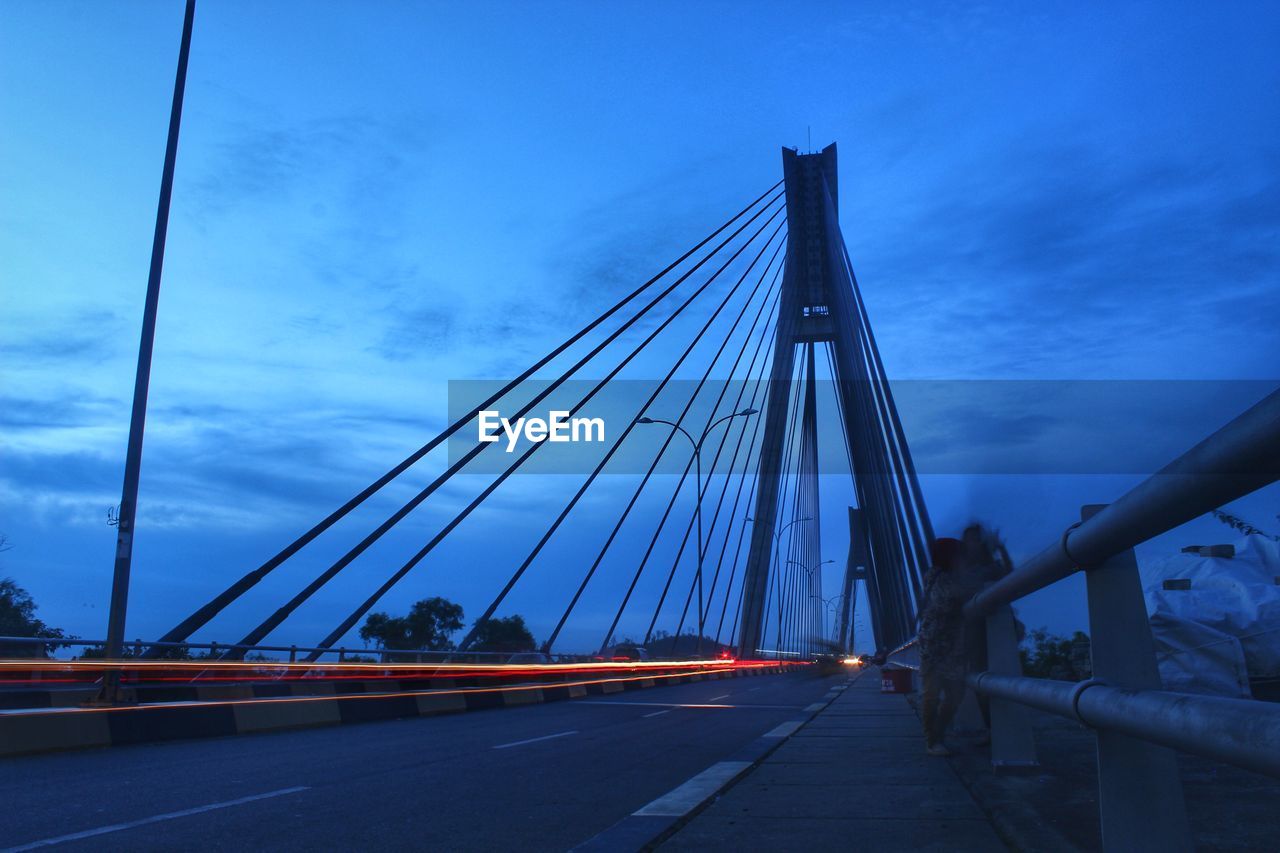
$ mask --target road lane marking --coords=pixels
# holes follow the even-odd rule
[[[792,720],[780,724],[763,736],[767,738],[784,738],[789,736],[799,729],[804,721]]]
[[[5,849],[0,853],[15,853],[103,835],[169,820],[203,813],[308,790],[309,786],[297,786],[222,802],[172,812],[132,821],[45,839]]]
[[[650,718],[666,714],[670,712],[670,708],[642,715],[645,718]]]
[[[577,734],[578,730],[572,730],[564,732],[538,737],[513,742],[500,745],[495,745],[492,749],[504,749],[522,745],[554,739]]]
[[[712,702],[716,702],[722,699],[728,698],[732,694],[724,694],[720,696],[713,697],[708,701]]]
[[[821,710],[828,704],[824,702],[817,702],[808,706],[803,709],[805,713],[809,713],[811,714]]]
[[[684,815],[713,795],[751,766],[752,762],[740,761],[724,761],[716,764],[691,778],[681,785],[633,813],[636,816],[680,817]]]

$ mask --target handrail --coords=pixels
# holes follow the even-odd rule
[[[993,763],[998,763],[994,745],[1004,741],[1001,762],[1035,764],[1029,719],[1013,710],[1018,705],[1036,708],[1085,724],[1099,732],[1099,800],[1104,850],[1190,849],[1190,835],[1176,763],[1165,747],[1280,777],[1280,705],[1255,700],[1186,694],[1159,689],[1160,681],[1133,547],[1280,479],[1280,392],[1276,390],[1106,507],[1084,507],[1082,521],[1067,528],[1057,542],[965,603],[965,616],[971,619],[985,618],[991,671],[971,674],[966,681],[976,693],[1010,704],[992,722]],[[1086,576],[1096,678],[1076,683],[1020,676],[1010,603],[1083,569],[1089,570]]]
[[[1036,678],[1003,676],[985,672],[968,676],[968,684],[977,692],[1023,704],[1080,722],[1093,728],[1112,730],[1184,752],[1210,758],[1280,778],[1280,704],[1250,700],[1179,693],[1161,690],[1136,690],[1113,687],[1094,679],[1078,683]]]
[[[1061,540],[974,597],[966,606],[966,616],[977,617],[1061,580],[1083,567],[1090,566],[1280,479],[1280,391],[1276,391],[1183,454],[1087,521],[1068,528]]]

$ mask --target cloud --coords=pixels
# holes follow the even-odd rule
[[[98,426],[107,412],[115,410],[120,404],[119,400],[112,398],[88,396],[76,394],[59,398],[49,397],[42,399],[6,395],[0,398],[0,427],[16,431],[45,430]]]
[[[453,313],[440,306],[424,306],[405,310],[396,311],[389,319],[378,341],[368,349],[392,361],[405,361],[418,355],[428,348],[437,350],[446,347],[455,342],[456,319]]]
[[[384,208],[388,190],[396,187],[427,143],[427,121],[421,116],[390,117],[348,113],[288,123],[273,118],[251,123],[236,121],[226,123],[221,137],[194,166],[199,176],[193,179],[192,196],[183,204],[201,217],[210,218],[241,211],[252,205],[279,203],[291,196],[304,195],[313,213],[323,215],[338,205],[354,205],[355,213]],[[366,231],[385,229],[389,224],[384,218],[366,222]]]
[[[875,284],[864,286],[877,331],[913,370],[944,363],[962,365],[969,374],[1031,375],[1108,367],[1129,361],[1139,370],[1154,371],[1180,337],[1212,347],[1200,334],[1238,334],[1280,357],[1280,341],[1268,319],[1280,305],[1275,282],[1280,270],[1280,185],[1268,160],[1233,162],[1167,157],[1119,158],[1104,147],[1069,138],[1056,144],[1014,142],[959,171],[967,175],[932,188],[932,204],[860,248],[864,265],[875,270]]]
[[[921,474],[974,476],[1001,475],[1066,476],[1089,475],[1150,475],[1277,389],[1276,380],[900,380],[891,385],[916,468]],[[820,391],[821,471],[835,473],[849,469],[845,454],[837,438],[841,427],[834,407],[823,404],[834,392],[824,383]]]
[[[69,363],[84,364],[100,364],[120,354],[123,348],[121,338],[126,326],[123,317],[114,311],[99,309],[84,309],[52,322],[45,320],[40,323],[38,332],[27,329],[12,330],[6,335],[7,340],[0,342],[0,354],[10,366],[19,365],[25,370],[64,366]]]

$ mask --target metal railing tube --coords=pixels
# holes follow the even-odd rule
[[[969,676],[968,684],[979,693],[1020,703],[1078,721],[1093,728],[1114,731],[1180,751],[1205,757],[1280,778],[1280,704],[1251,700],[1177,693],[1159,690],[1136,690],[1113,687],[1094,680],[1077,683],[1034,678],[1003,676],[981,673]]]
[[[1034,678],[998,675],[988,672],[968,675],[968,685],[979,694],[1015,702],[1079,721],[1075,711],[1076,683]]]
[[[1246,699],[1237,699],[1148,690],[1134,690],[1103,686],[1082,692],[1078,705],[1079,716],[1089,726],[1113,730],[1181,751],[1213,759],[1280,778],[1280,704]]]
[[[1095,565],[1118,553],[1280,479],[1280,391],[1276,391],[1183,454],[1087,521],[1065,532],[1061,542],[1049,547],[1020,568],[977,595],[966,607],[966,614],[975,618],[1064,578],[1083,566]]]

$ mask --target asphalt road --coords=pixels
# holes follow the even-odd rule
[[[552,704],[283,733],[146,745],[0,760],[0,850],[82,834],[55,844],[69,850],[215,850],[296,849],[565,850],[582,842],[798,713],[844,677],[796,673],[664,687]],[[679,707],[698,703],[729,707]]]

